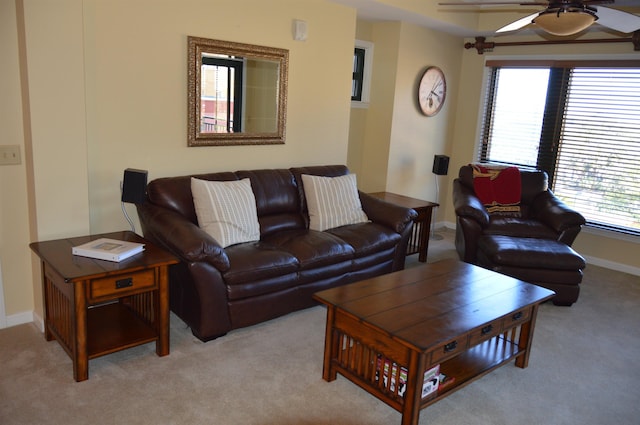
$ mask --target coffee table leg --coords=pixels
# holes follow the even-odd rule
[[[327,306],[327,317],[325,331],[325,348],[324,352],[323,375],[323,379],[330,382],[337,378],[337,372],[332,367],[332,355],[335,351],[334,346],[337,343],[334,340],[334,332],[333,330],[335,314],[335,309],[331,306]]]
[[[412,350],[409,361],[409,373],[402,415],[402,425],[418,425],[419,421],[420,408],[421,402],[423,377],[426,363],[425,356]]]
[[[528,365],[534,332],[534,330],[539,304],[535,304],[533,308],[531,314],[530,320],[527,322],[522,324],[518,343],[519,347],[525,351],[521,356],[517,357],[515,361],[515,365],[520,368],[526,368]]]

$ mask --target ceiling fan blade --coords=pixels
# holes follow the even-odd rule
[[[439,2],[438,5],[455,6],[474,6],[495,5],[518,6],[528,6],[532,5],[539,6],[548,6],[549,2],[547,1],[527,1],[523,2],[515,1],[490,1],[464,2],[459,2]]]
[[[626,33],[630,33],[640,29],[640,17],[630,13],[602,6],[597,8],[597,12],[596,13],[598,17],[597,23],[620,32]]]
[[[538,16],[539,12],[537,12],[532,14],[511,23],[503,27],[496,30],[496,33],[508,32],[518,30],[526,26],[527,25],[531,24],[533,19]]]

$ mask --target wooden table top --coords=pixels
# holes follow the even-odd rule
[[[416,267],[316,293],[314,297],[324,304],[338,308],[369,324],[391,336],[411,345],[424,352],[441,343],[527,306],[542,302],[552,297],[555,292],[483,268],[451,259]]]
[[[374,192],[368,194],[382,200],[387,202],[402,206],[408,208],[414,208],[437,207],[440,205],[437,203],[428,201],[410,197],[402,195],[389,192]]]
[[[121,231],[110,233],[75,237],[39,242],[34,242],[29,245],[34,252],[53,269],[68,282],[102,277],[121,272],[125,270],[130,271],[156,266],[174,264],[178,262],[177,258],[167,251],[149,242],[131,231]],[[134,255],[119,262],[115,262],[79,256],[72,254],[72,247],[80,245],[99,238],[108,238],[145,244],[145,249],[142,253]]]

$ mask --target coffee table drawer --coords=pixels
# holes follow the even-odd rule
[[[519,310],[515,311],[507,316],[503,318],[503,328],[505,331],[526,321],[530,318],[531,314],[531,308],[526,308]]]
[[[142,290],[147,291],[156,286],[155,273],[153,269],[137,272],[92,280],[88,288],[88,297],[91,302],[103,300],[108,300],[119,297],[136,293]]]
[[[471,347],[478,344],[499,334],[502,330],[502,324],[503,320],[495,320],[472,331],[469,338],[469,346]]]
[[[468,334],[464,334],[457,338],[449,341],[441,345],[432,351],[431,362],[433,364],[439,363],[444,360],[448,358],[456,355],[464,351],[468,348]]]

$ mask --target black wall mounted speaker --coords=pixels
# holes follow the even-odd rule
[[[121,201],[124,202],[136,204],[141,204],[145,202],[146,194],[147,178],[148,172],[145,170],[141,170],[128,168],[124,170],[124,175],[122,187],[122,196]]]
[[[437,175],[447,175],[448,171],[449,161],[449,157],[445,155],[434,155],[434,159],[432,172]]]

